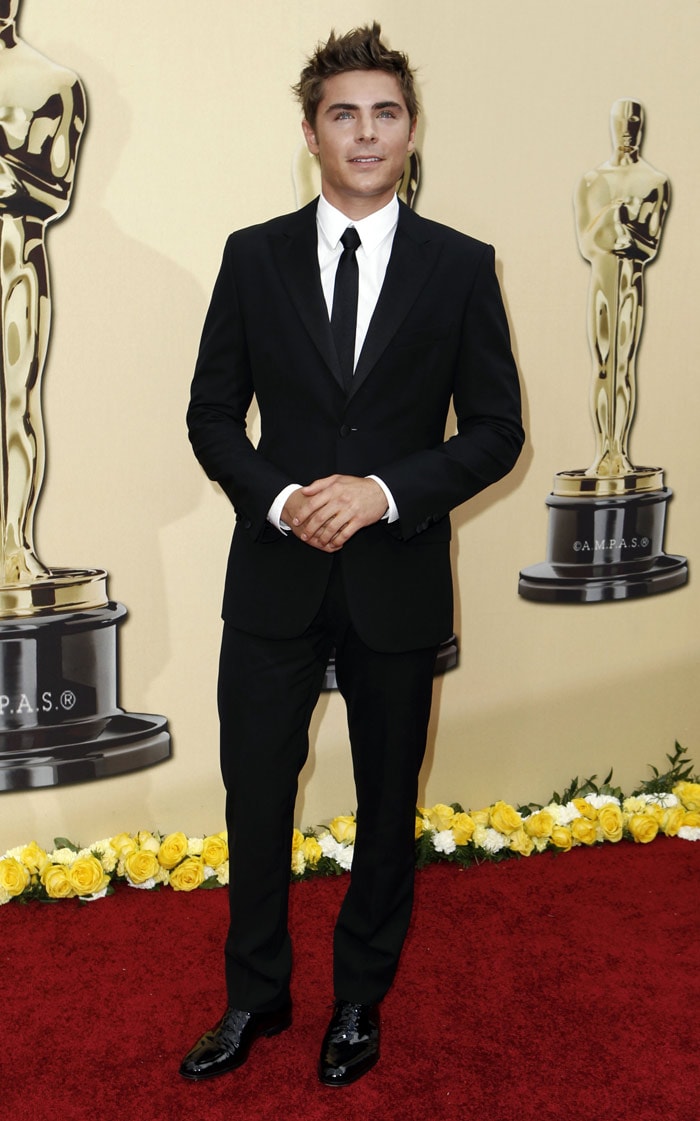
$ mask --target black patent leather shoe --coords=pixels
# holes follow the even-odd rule
[[[321,1083],[328,1086],[345,1086],[357,1080],[373,1067],[379,1057],[380,1015],[378,1005],[355,1004],[347,1001],[337,1000],[334,1006],[334,1011],[322,1044],[318,1073]]]
[[[228,1009],[217,1026],[203,1035],[196,1045],[187,1053],[180,1066],[180,1074],[191,1080],[202,1080],[235,1070],[246,1061],[252,1044],[262,1036],[271,1037],[287,1029],[291,1023],[291,1003],[272,1012],[259,1013]]]

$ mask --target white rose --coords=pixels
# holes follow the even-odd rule
[[[474,832],[472,840],[475,846],[479,847],[492,854],[501,851],[508,843],[508,838],[491,827],[481,825],[477,825]]]
[[[571,801],[565,805],[553,803],[545,808],[552,816],[556,825],[561,826],[568,826],[576,817],[580,816],[579,812]]]
[[[353,846],[343,845],[336,841],[334,837],[329,833],[322,835],[319,841],[324,856],[334,860],[345,870],[349,870],[352,864]]]
[[[431,838],[434,849],[438,852],[449,854],[455,851],[457,846],[452,831],[449,829],[433,833]]]
[[[584,800],[597,809],[598,809],[607,804],[611,804],[620,805],[619,799],[610,795],[606,795],[588,794]]]
[[[695,841],[700,840],[700,827],[680,826],[677,836],[690,841]]]

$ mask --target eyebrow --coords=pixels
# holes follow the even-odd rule
[[[359,104],[344,102],[337,102],[332,104],[326,109],[326,113],[337,110],[347,110],[354,111],[360,108]],[[386,108],[390,108],[402,110],[401,104],[392,100],[387,100],[374,103],[371,107],[372,110],[380,110]]]

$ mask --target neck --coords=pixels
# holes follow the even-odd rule
[[[623,166],[637,163],[640,159],[640,151],[638,147],[618,147],[614,152],[612,160],[613,164],[617,166]]]
[[[351,221],[359,221],[382,209],[387,206],[396,193],[393,189],[381,196],[350,198],[345,196],[337,197],[333,191],[328,191],[322,183],[322,192],[326,201],[342,213]]]

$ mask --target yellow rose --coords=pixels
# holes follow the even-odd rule
[[[158,859],[161,866],[167,869],[172,869],[184,859],[187,854],[187,850],[188,844],[186,836],[181,832],[176,832],[166,836],[161,843],[158,850]]]
[[[502,834],[507,835],[522,827],[522,819],[520,814],[510,805],[502,801],[498,801],[491,807],[490,814],[490,825],[495,829]]]
[[[470,811],[470,815],[476,826],[483,826],[488,827],[490,820],[490,810],[487,808],[475,811]]]
[[[136,850],[137,846],[136,842],[130,834],[126,833],[121,833],[110,839],[110,843],[120,857],[125,857],[129,853]]]
[[[468,844],[472,838],[475,828],[475,824],[472,818],[467,813],[461,812],[454,815],[452,829],[455,842],[459,847]]]
[[[294,828],[292,836],[291,869],[295,875],[301,875],[305,871],[306,861],[303,851],[304,834],[298,829]]]
[[[202,858],[205,864],[215,870],[228,859],[228,848],[227,839],[220,834],[215,834],[204,838],[202,850]]]
[[[635,842],[640,843],[650,843],[656,836],[660,825],[654,816],[645,813],[643,814],[635,814],[630,817],[628,824],[629,830]]]
[[[453,821],[455,813],[451,806],[444,804],[437,804],[433,807],[422,811],[424,815],[428,820],[430,824],[436,831],[441,832],[452,828]]]
[[[416,814],[415,823],[415,839],[418,840],[422,835],[426,826],[424,819],[420,814]]]
[[[124,860],[124,869],[130,881],[134,884],[142,884],[158,875],[160,868],[156,854],[148,849],[144,849],[128,854]]]
[[[30,873],[40,875],[42,870],[48,859],[46,851],[42,848],[34,841],[24,847],[20,855],[21,862],[27,867]]]
[[[303,854],[305,861],[312,866],[316,866],[321,858],[323,853],[320,843],[315,836],[310,836],[304,838],[301,850]]]
[[[149,831],[139,831],[135,839],[139,848],[157,854],[159,850],[159,842]]]
[[[596,808],[584,798],[574,798],[573,803],[581,816],[589,820],[594,820],[598,817],[598,812]]]
[[[569,828],[565,826],[554,825],[552,831],[551,838],[552,842],[555,846],[563,851],[569,851],[572,846],[573,840],[571,832]]]
[[[46,890],[49,897],[54,899],[67,898],[71,897],[76,894],[67,874],[66,868],[62,865],[57,865],[47,864],[43,870],[41,876],[41,881]]]
[[[530,837],[537,838],[550,838],[554,824],[554,820],[551,814],[546,810],[540,810],[525,819],[524,824],[525,831]]]
[[[687,810],[700,812],[700,783],[683,781],[676,784],[673,789],[673,793],[677,796]]]
[[[532,852],[534,848],[534,843],[531,837],[525,832],[524,828],[519,828],[509,835],[508,848],[512,851],[524,856],[529,856]]]
[[[664,812],[661,828],[665,835],[670,836],[676,836],[680,827],[685,824],[685,819],[686,813],[682,805],[678,805],[667,808]]]
[[[682,825],[686,827],[696,828],[700,828],[700,811],[689,811],[685,813]]]
[[[625,813],[631,815],[635,813],[643,813],[646,805],[645,801],[639,796],[633,796],[624,799],[622,807]]]
[[[341,843],[354,844],[356,832],[356,827],[354,815],[341,816],[334,818],[329,825],[329,829],[335,840]]]
[[[595,843],[597,838],[596,822],[585,817],[574,818],[570,826],[572,837],[576,842],[591,845]]]
[[[70,883],[77,895],[84,896],[96,894],[108,885],[109,881],[99,860],[91,855],[79,857],[67,868],[67,875]]]
[[[653,817],[659,827],[663,821],[665,811],[663,807],[657,803],[647,803],[643,812],[647,815]]]
[[[31,877],[28,869],[19,861],[13,857],[6,857],[0,861],[0,889],[4,890],[10,897],[19,897],[29,885]]]
[[[614,803],[608,803],[601,806],[598,815],[598,823],[602,831],[605,840],[612,842],[617,842],[622,838],[623,832],[623,816],[620,807]]]
[[[204,881],[204,866],[201,857],[189,857],[170,873],[170,886],[177,891],[192,891],[199,887]]]

